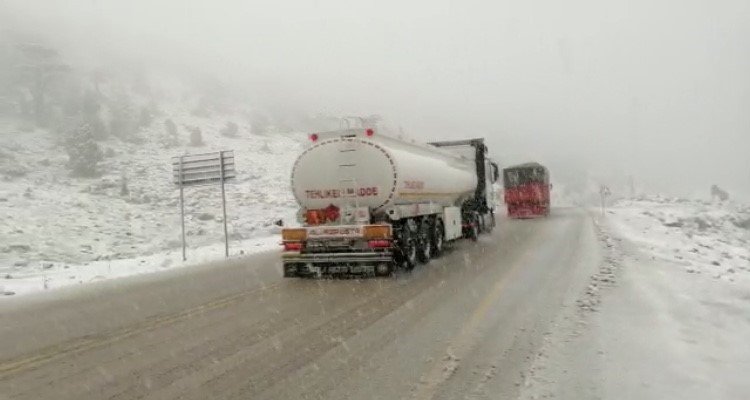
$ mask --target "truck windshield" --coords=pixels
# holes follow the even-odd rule
[[[504,188],[510,188],[531,183],[544,183],[546,174],[542,168],[525,168],[521,169],[512,169],[504,171]]]

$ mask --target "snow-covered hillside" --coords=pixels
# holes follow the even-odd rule
[[[56,287],[65,284],[84,282],[102,274],[85,272],[104,262],[111,268],[124,262],[110,264],[109,260],[136,260],[150,255],[147,271],[153,269],[153,263],[164,268],[180,263],[154,261],[153,256],[172,260],[180,251],[180,220],[178,191],[172,181],[171,157],[180,154],[232,149],[236,157],[237,180],[226,188],[231,253],[238,254],[251,242],[268,243],[267,237],[279,229],[272,223],[280,218],[292,222],[296,206],[288,187],[291,164],[306,140],[305,134],[252,134],[249,126],[240,125],[236,137],[226,137],[220,133],[228,121],[243,121],[240,117],[228,115],[202,118],[176,107],[171,110],[163,110],[150,126],[141,130],[142,143],[132,143],[111,137],[99,142],[106,156],[100,165],[103,175],[95,178],[73,178],[66,166],[69,157],[59,143],[59,136],[46,130],[22,131],[15,120],[0,120],[0,277],[5,293],[16,287],[28,287],[21,280],[34,279],[33,287]],[[186,189],[186,229],[189,261],[195,249],[223,242],[223,227],[221,221],[221,198],[218,185]],[[164,121],[170,117],[179,129],[179,146],[166,147]],[[189,134],[186,127],[200,127],[203,137],[204,146],[189,146]],[[213,246],[212,250],[218,259],[223,256],[223,248]],[[124,179],[128,190],[123,190]]]

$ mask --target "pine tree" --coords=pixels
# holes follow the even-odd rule
[[[111,119],[110,122],[110,131],[112,135],[126,141],[138,141],[137,132],[137,122],[136,113],[132,104],[128,96],[120,93],[110,106]]]
[[[85,121],[91,126],[94,136],[98,140],[105,139],[108,134],[106,126],[103,120],[99,114],[101,107],[100,95],[91,90],[85,92],[82,102],[81,110]]]
[[[190,133],[190,142],[191,146],[203,146],[202,132],[201,131],[200,127],[189,127]]]
[[[164,122],[166,137],[165,143],[167,147],[172,147],[179,146],[180,143],[177,126],[172,119],[168,119]]]
[[[58,52],[53,48],[38,44],[22,44],[17,47],[23,55],[23,60],[18,67],[19,78],[16,83],[26,88],[32,97],[32,114],[35,123],[39,126],[46,127],[50,121],[49,93],[55,82],[60,80],[63,74],[67,73],[70,69],[68,65],[61,62]]]
[[[88,123],[82,123],[69,132],[68,136],[65,142],[65,147],[69,157],[68,168],[70,169],[73,176],[88,177],[99,175],[98,163],[102,161],[104,157],[103,151],[95,140],[95,136],[91,127]]]

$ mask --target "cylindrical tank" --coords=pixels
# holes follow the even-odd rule
[[[332,204],[340,207],[345,204],[355,204],[369,207],[374,213],[393,205],[424,203],[434,203],[446,206],[458,205],[473,194],[477,186],[476,168],[473,160],[427,145],[411,143],[381,135],[374,135],[370,134],[335,136],[320,139],[302,153],[295,162],[292,172],[292,190],[300,206],[306,209],[323,209]]]

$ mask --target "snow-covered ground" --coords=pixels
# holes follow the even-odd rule
[[[602,217],[598,211],[593,211],[602,245],[602,265],[577,303],[569,305],[567,313],[559,318],[526,376],[521,398],[606,399],[750,399],[750,382],[747,378],[750,362],[750,266],[750,208],[734,204],[715,204],[699,201],[651,197],[634,200],[619,201]]]
[[[180,267],[196,265],[224,259],[224,242],[188,249],[188,260],[183,262],[181,249],[171,250],[140,257],[109,260],[102,260],[79,264],[74,264],[46,262],[30,265],[23,269],[18,268],[13,271],[21,271],[15,275],[8,273],[1,277],[0,282],[0,295],[7,297],[13,295],[23,295],[75,285],[81,285],[111,279],[158,272]],[[265,251],[279,249],[280,238],[276,235],[267,235],[262,237],[240,241],[233,243],[230,249],[230,259]]]
[[[750,207],[730,203],[717,205],[707,202],[655,197],[650,199],[618,202],[607,218],[615,230],[649,252],[654,260],[673,262],[681,266],[683,272],[707,275],[711,278],[733,282],[737,280],[740,285],[749,285],[750,271]]]
[[[56,135],[43,129],[24,133],[16,121],[0,120],[0,284],[4,293],[18,294],[184,265],[181,260],[179,192],[172,182],[171,157],[180,154],[232,149],[236,158],[237,180],[226,187],[231,254],[235,255],[278,242],[278,228],[273,223],[279,219],[293,223],[296,204],[289,190],[289,175],[293,161],[306,141],[305,134],[252,134],[240,116],[225,115],[213,118],[198,118],[184,109],[167,110],[140,134],[145,142],[136,144],[110,139],[99,143],[108,155],[101,164],[104,175],[89,179],[71,177],[66,166],[68,158]],[[189,262],[223,258],[223,230],[219,186],[186,188],[186,229]],[[164,121],[170,117],[180,129],[181,145],[169,148],[164,145]],[[204,146],[190,147],[186,126],[199,126],[203,134]],[[240,124],[237,136],[229,139],[219,133],[229,120]],[[128,193],[121,192],[123,176],[127,181]]]

